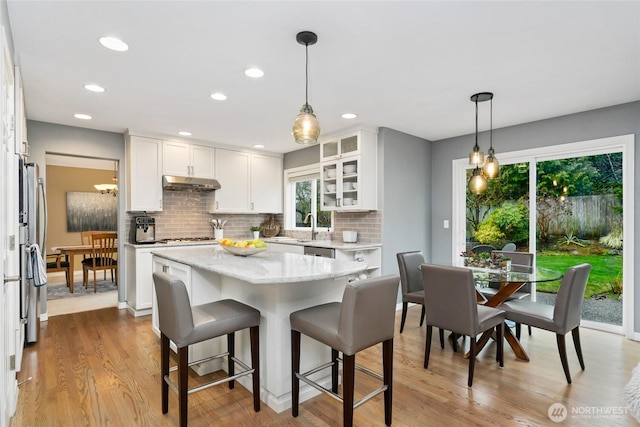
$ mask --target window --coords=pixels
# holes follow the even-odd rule
[[[291,169],[285,171],[285,229],[292,230],[307,230],[312,228],[312,220],[305,224],[305,220],[310,213],[315,223],[315,229],[321,231],[325,231],[332,227],[332,215],[331,211],[325,211],[321,210],[321,193],[320,174],[318,165],[312,165]]]

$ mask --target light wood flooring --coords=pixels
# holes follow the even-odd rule
[[[90,311],[110,307],[117,307],[118,303],[117,290],[99,293],[77,297],[56,299],[47,301],[47,313],[49,317],[86,311]],[[60,284],[65,283],[64,273],[50,273],[48,276],[48,283],[53,284]],[[76,272],[74,279],[74,286],[82,286],[82,272]]]
[[[532,337],[524,336],[522,341],[532,361],[528,363],[517,360],[505,345],[505,366],[501,370],[495,361],[495,343],[489,344],[478,357],[473,387],[467,388],[468,361],[462,358],[462,352],[453,353],[449,344],[441,351],[435,332],[429,370],[422,369],[426,328],[418,326],[420,307],[410,308],[404,333],[395,335],[393,393],[393,426],[631,426],[638,425],[631,415],[605,416],[577,416],[571,411],[616,411],[624,407],[622,390],[639,360],[640,344],[609,333],[581,328],[586,370],[581,372],[570,337],[567,342],[573,383],[567,386],[558,356],[554,334],[534,329]],[[32,380],[21,385],[17,412],[10,426],[178,426],[176,395],[170,391],[169,414],[161,414],[159,363],[159,338],[151,332],[150,316],[134,318],[126,310],[108,309],[56,316],[41,324],[40,341],[25,350],[23,369],[18,376],[18,382],[31,376]],[[230,391],[225,384],[189,396],[189,426],[338,426],[342,424],[342,406],[324,394],[301,404],[299,417],[293,418],[289,410],[278,414],[264,404],[260,413],[253,412],[250,393],[240,385]],[[383,403],[380,395],[355,410],[355,426],[384,426]],[[381,347],[377,346],[359,353],[356,362],[381,372]],[[564,422],[555,425],[547,416],[548,407],[555,403],[563,403],[571,414]],[[360,397],[379,386],[358,372],[356,379],[356,391]],[[398,311],[396,324],[398,330],[400,315]]]

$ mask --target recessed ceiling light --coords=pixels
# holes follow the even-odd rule
[[[222,101],[227,99],[227,97],[225,94],[218,92],[210,94],[210,97],[215,100]]]
[[[191,132],[185,131],[181,131],[177,133],[179,133],[179,135],[184,136],[191,136],[192,134]]]
[[[126,51],[129,49],[128,45],[120,39],[113,37],[107,36],[99,38],[99,42],[105,47],[112,50],[121,52]]]
[[[74,117],[78,119],[87,120],[91,120],[92,118],[93,117],[87,114],[80,113],[76,113],[75,115],[74,113]]]
[[[253,147],[256,148],[264,148],[264,145],[260,144],[254,144]]]
[[[262,77],[264,74],[265,73],[261,70],[257,68],[250,68],[245,70],[245,75],[249,76],[247,77],[257,78]]]
[[[357,117],[358,116],[354,113],[343,113],[341,117],[345,119],[353,119]]]
[[[86,89],[93,92],[97,92],[100,93],[105,92],[105,89],[102,87],[98,85],[94,84],[85,84],[84,87]]]

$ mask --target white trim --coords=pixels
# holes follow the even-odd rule
[[[615,151],[623,152],[623,241],[625,242],[623,264],[623,282],[625,286],[623,302],[623,326],[622,331],[626,338],[638,340],[638,334],[634,330],[634,302],[635,294],[634,269],[635,249],[633,244],[635,233],[633,213],[634,213],[634,167],[635,157],[634,152],[635,134],[630,134],[604,138],[508,152],[502,152],[497,155],[502,165],[506,164],[530,161],[534,164],[538,161],[575,157],[577,152],[581,156],[589,156],[603,154]],[[470,168],[467,158],[452,160],[452,258],[454,265],[459,262],[459,253],[466,248],[459,246],[466,241],[466,212],[464,205],[466,190],[466,169]],[[530,234],[535,240],[535,222],[530,220]],[[535,181],[530,178],[530,194],[535,191]],[[535,172],[531,167],[530,174]]]

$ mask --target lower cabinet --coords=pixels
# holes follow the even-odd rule
[[[206,303],[217,298],[204,298],[200,289],[206,281],[199,278],[198,273],[191,268],[190,266],[153,255],[152,261],[153,271],[155,272],[159,271],[168,273],[177,277],[185,284],[190,300],[192,306]],[[189,362],[196,361],[220,352],[222,347],[221,340],[224,339],[226,344],[226,336],[223,336],[198,343],[189,347],[188,354]],[[211,361],[199,364],[192,367],[199,375],[204,375],[218,370],[222,368],[219,358]],[[152,287],[152,297],[153,301],[152,314],[152,330],[158,335],[160,335],[159,324],[159,320],[157,308],[157,297],[155,293],[155,287]],[[176,351],[175,343],[171,342],[171,348]]]
[[[135,317],[151,314],[152,302],[152,259],[151,248],[140,249],[130,246],[125,246],[125,264],[127,289],[126,298],[128,308]]]

